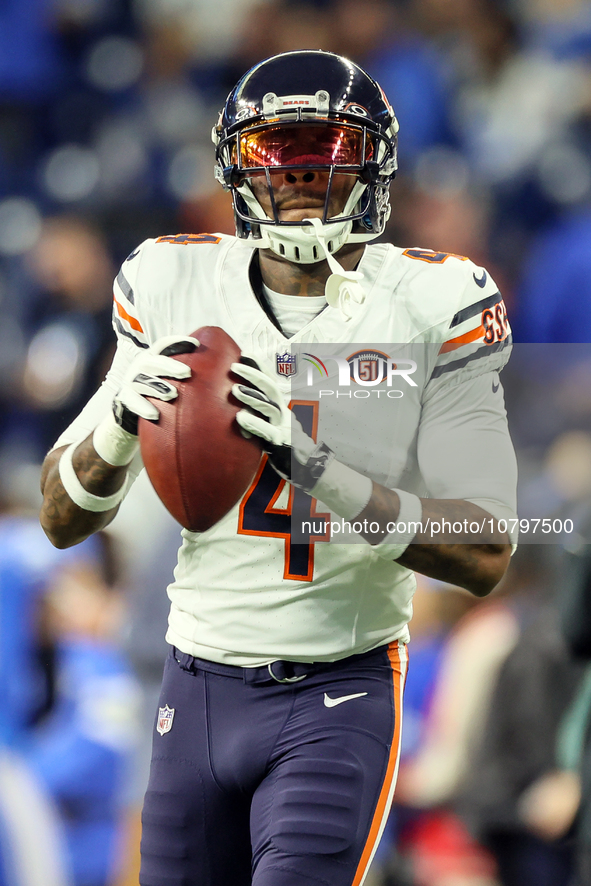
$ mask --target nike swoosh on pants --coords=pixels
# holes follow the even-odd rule
[[[335,698],[331,698],[327,693],[324,693],[324,705],[327,707],[333,707],[347,701],[362,697],[367,695],[367,692],[358,693]]]

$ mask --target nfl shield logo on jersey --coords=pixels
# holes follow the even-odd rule
[[[157,723],[157,731],[161,736],[170,731],[172,727],[175,710],[166,705],[167,706],[159,708]]]
[[[297,374],[297,355],[293,355],[286,351],[284,354],[276,354],[276,370],[279,375],[290,376]]]

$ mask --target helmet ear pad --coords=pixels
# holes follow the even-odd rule
[[[361,219],[361,223],[366,230],[373,232],[376,237],[382,234],[384,230],[391,213],[391,208],[389,200],[389,183],[377,182],[369,190],[369,200],[368,211],[365,216]]]

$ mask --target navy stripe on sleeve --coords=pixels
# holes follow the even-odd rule
[[[473,304],[462,309],[454,315],[449,328],[454,328],[474,316],[482,312],[482,311],[495,305],[502,299],[501,293],[499,291]]]
[[[457,370],[464,367],[475,360],[480,359],[501,351],[512,344],[512,337],[511,335],[502,341],[499,341],[491,345],[484,345],[468,356],[435,367],[430,378],[436,378],[447,372]]]
[[[118,284],[125,296],[131,304],[134,304],[134,295],[133,290],[129,283],[123,274],[122,270],[120,270],[116,279]]]
[[[118,332],[122,335],[127,337],[137,346],[144,349],[146,349],[150,346],[146,343],[142,342],[138,339],[132,334],[124,328],[117,316],[113,316],[113,321],[116,327]]]

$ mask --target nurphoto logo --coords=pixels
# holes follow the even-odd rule
[[[302,355],[307,364],[306,385],[311,387],[331,377],[330,367],[334,375],[336,365],[339,387],[351,388],[352,384],[359,388],[352,393],[356,399],[370,397],[371,391],[358,389],[376,388],[385,382],[386,391],[374,391],[379,396],[384,392],[389,399],[397,399],[404,396],[404,391],[392,389],[393,383],[402,381],[412,387],[418,387],[412,376],[417,369],[416,361],[409,359],[394,359],[384,352],[369,348],[356,351],[347,358],[334,355],[319,355],[308,353]],[[319,397],[328,396],[345,396],[344,392],[329,390],[319,390]],[[351,397],[351,391],[345,395]]]
[[[367,387],[377,386],[385,380],[387,387],[392,387],[394,377],[403,379],[410,386],[415,387],[418,385],[411,377],[417,368],[416,360],[406,359],[397,361],[382,352],[371,350],[365,350],[356,352],[347,358],[332,355],[320,356],[308,353],[303,354],[304,358],[308,364],[306,382],[307,386],[314,386],[316,377],[314,370],[323,378],[328,378],[330,374],[326,364],[332,361],[336,365],[338,372],[338,385],[349,387],[353,381],[360,385]]]

